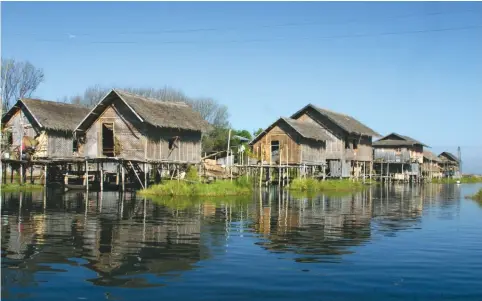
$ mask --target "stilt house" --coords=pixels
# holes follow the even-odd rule
[[[442,170],[441,166],[442,160],[433,153],[429,151],[425,150],[427,151],[423,151],[423,160],[422,173],[423,177],[427,178],[428,179],[438,179],[442,177]]]
[[[179,102],[167,102],[149,99],[120,90],[112,90],[89,112],[74,130],[79,143],[79,155],[91,158],[120,158],[125,160],[163,162],[190,163],[199,163],[201,159],[201,137],[203,132],[209,128],[209,124],[187,104]]]
[[[329,176],[336,177],[347,177],[359,175],[364,169],[367,174],[373,159],[372,138],[380,136],[379,134],[353,117],[339,113],[320,108],[312,104],[309,104],[290,117],[303,123],[308,123],[317,125],[324,134],[332,139],[326,140],[326,148],[325,155],[328,165]]]
[[[320,166],[325,164],[326,154],[326,143],[331,140],[331,137],[324,133],[323,128],[317,124],[303,122],[289,118],[280,118],[252,140],[250,144],[255,155],[266,164],[275,165],[283,164],[284,165],[303,164]]]
[[[28,152],[35,159],[73,158],[76,151],[76,147],[73,137],[73,132],[76,126],[90,110],[81,106],[71,104],[35,99],[24,99],[18,100],[16,104],[2,117],[2,132],[3,136],[2,147],[2,151],[8,155],[4,154],[4,158],[18,159],[19,150],[22,144],[24,145],[23,155]]]
[[[392,133],[384,137],[373,143],[374,153],[374,162],[376,163],[378,172],[383,175],[387,175],[397,180],[409,180],[410,177],[415,177],[419,178],[421,175],[420,169],[424,161],[424,147],[428,146],[410,137],[394,133]]]
[[[458,157],[449,152],[443,152],[438,156],[440,159],[440,165],[442,169],[443,175],[445,177],[460,177],[460,162]]]

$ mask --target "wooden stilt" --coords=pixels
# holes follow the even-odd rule
[[[88,166],[88,162],[86,159],[85,168],[85,176],[86,190],[88,194],[89,188],[89,173],[88,175],[89,170]]]
[[[103,163],[100,164],[100,169],[99,171],[100,175],[99,179],[100,183],[100,189],[101,193],[104,189],[104,176]],[[102,198],[102,193],[101,195]]]
[[[144,162],[144,188],[147,188],[147,164],[148,163]]]
[[[125,190],[125,168],[123,164],[121,164],[121,189],[123,193]]]
[[[47,172],[48,166],[46,163],[44,166],[44,186],[46,189],[47,185]]]

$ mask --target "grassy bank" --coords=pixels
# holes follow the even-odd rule
[[[26,191],[30,191],[41,190],[43,187],[43,185],[33,184],[27,184],[21,185],[17,183],[13,183],[9,184],[2,184],[1,187],[1,191],[4,192]]]
[[[478,202],[482,204],[482,189],[480,189],[475,195],[467,197]]]
[[[139,191],[139,194],[143,196],[231,196],[246,195],[252,193],[252,182],[245,177],[240,178],[232,181],[228,180],[217,181],[209,184],[197,182],[193,183],[182,181],[167,181],[161,184],[155,185]]]
[[[441,179],[434,179],[433,178],[432,183],[447,184],[454,184],[458,182],[456,181],[460,181],[460,183],[482,183],[482,177],[470,176],[465,176],[460,179],[445,178]]]
[[[373,183],[369,182],[364,183],[357,181],[355,182],[351,180],[332,180],[320,181],[315,179],[309,178],[297,178],[290,183],[289,190],[297,191],[310,192],[321,192],[328,191],[335,192],[333,191],[344,192],[348,192],[361,190],[367,186]]]

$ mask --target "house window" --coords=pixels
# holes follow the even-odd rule
[[[280,142],[275,140],[276,141],[271,141],[271,161],[277,161],[279,158]]]
[[[357,139],[354,139],[353,142],[353,149],[358,149],[358,143]]]
[[[72,146],[72,151],[75,152],[73,153],[78,152],[78,141],[79,140],[75,139],[74,138]]]
[[[350,149],[350,142],[348,138],[345,138],[345,149]]]

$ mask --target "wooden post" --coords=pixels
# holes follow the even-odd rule
[[[125,190],[125,169],[123,164],[121,164],[121,189],[123,193]]]
[[[369,170],[369,178],[371,182],[372,179],[373,167],[373,163],[374,162],[370,161]]]
[[[389,171],[389,161],[387,164],[387,184],[390,180],[390,177],[389,174],[390,176]]]
[[[48,166],[46,163],[44,166],[44,188],[48,187],[47,186],[47,170]]]
[[[85,167],[85,176],[86,190],[88,194],[89,188],[89,181],[88,166],[88,160],[86,160]]]
[[[100,175],[100,189],[101,193],[103,191],[104,183],[104,178],[103,163],[100,163],[100,171],[99,169]],[[102,194],[101,197],[102,199]]]
[[[147,164],[148,163],[144,162],[144,188],[147,188]]]

